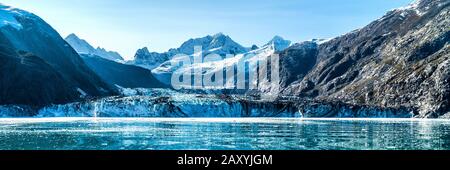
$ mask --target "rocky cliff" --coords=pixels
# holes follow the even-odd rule
[[[415,109],[416,117],[447,117],[450,111],[450,42],[450,0],[419,0],[408,6],[390,11],[383,17],[362,28],[320,44],[302,44],[290,48],[281,53],[283,95],[292,95],[326,101],[340,101],[351,104],[375,106],[382,108],[397,108],[406,107]]]

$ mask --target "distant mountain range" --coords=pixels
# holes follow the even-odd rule
[[[276,36],[265,45],[260,48],[254,47],[253,50],[250,48],[245,48],[238,44],[233,41],[230,37],[220,33],[213,36],[208,36],[203,38],[191,40],[187,41],[184,45],[189,44],[192,48],[197,45],[208,44],[207,48],[203,51],[203,57],[211,53],[219,54],[223,57],[230,52],[235,52],[230,54],[236,54],[235,59],[230,59],[202,64],[200,65],[192,65],[188,67],[181,67],[178,65],[171,65],[178,62],[174,62],[180,59],[178,58],[173,58],[163,63],[159,66],[153,69],[152,72],[156,78],[162,82],[169,84],[174,71],[181,69],[188,72],[196,67],[200,67],[203,71],[201,76],[205,74],[212,73],[218,71],[218,69],[224,69],[221,67],[213,67],[216,66],[229,65],[227,66],[235,65],[239,62],[247,62],[251,60],[260,59],[264,57],[267,57],[276,52],[279,52],[287,48],[291,45],[291,41],[285,40],[280,36]],[[225,43],[220,43],[222,46],[217,47],[217,45],[210,45],[212,41],[214,43],[218,42],[215,38],[223,40],[220,42],[227,42]],[[187,51],[183,54],[193,55],[193,51]],[[200,40],[208,40],[206,44],[205,42]],[[230,80],[234,82],[234,79]]]
[[[173,57],[170,54],[166,53],[149,52],[148,48],[146,47],[143,48],[138,50],[135,55],[134,58],[134,60],[126,62],[129,64],[138,66],[151,70],[157,67],[164,62],[169,60],[169,57]]]
[[[177,54],[181,54],[192,55],[194,52],[194,46],[201,46],[203,54],[206,55],[210,53],[213,53],[221,55],[230,54],[239,54],[244,53],[249,51],[249,48],[246,48],[237,43],[228,36],[222,33],[219,33],[214,35],[210,35],[200,38],[190,39],[185,42],[178,48],[171,49],[167,52],[163,53],[149,52],[146,47],[139,50],[137,52],[134,60],[129,62],[129,64],[137,65],[151,70],[157,67],[164,62],[167,61]]]
[[[98,47],[96,48],[92,47],[88,42],[82,39],[81,39],[76,35],[72,33],[73,34],[68,35],[65,39],[79,54],[96,55],[109,60],[118,61],[122,61],[124,60],[122,56],[118,53],[114,51],[108,51],[103,48]]]
[[[173,71],[180,69],[189,71],[193,68],[202,68],[202,75],[217,70],[216,64],[222,62],[232,66],[240,61],[247,61],[276,54],[280,54],[280,77],[281,97],[293,97],[317,101],[323,104],[316,107],[318,117],[330,115],[343,108],[337,104],[329,105],[325,103],[343,103],[358,106],[364,106],[380,108],[375,110],[406,108],[412,109],[416,117],[434,118],[439,117],[450,118],[450,2],[446,0],[418,0],[408,6],[390,11],[383,17],[362,28],[329,40],[313,40],[294,44],[277,36],[263,46],[244,47],[222,33],[188,40],[179,47],[163,53],[151,52],[146,48],[137,50],[134,60],[125,62],[119,55],[100,48],[95,49],[85,41],[72,34],[64,41],[51,27],[38,17],[27,12],[2,5],[0,9],[0,63],[0,104],[17,104],[44,105],[80,100],[86,96],[101,97],[115,94],[115,86],[128,87],[159,87],[168,88]],[[194,55],[194,46],[202,46],[203,56],[213,53],[221,55],[236,54],[233,60],[224,60],[186,67],[174,66],[171,61],[179,60],[174,55],[179,54]],[[272,85],[263,84],[258,86],[259,94],[273,93]]]
[[[110,51],[106,51],[105,49],[101,48],[94,49],[88,42],[80,38],[74,34],[70,34],[65,40],[77,51],[89,68],[93,70],[96,74],[111,86],[115,87],[128,88],[168,88],[169,86],[162,83],[157,80],[152,74],[150,70],[137,66],[130,64],[126,64],[122,57],[116,52]],[[138,50],[137,54],[144,53],[149,51],[145,48],[141,50]]]

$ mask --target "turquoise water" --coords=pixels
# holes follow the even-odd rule
[[[181,149],[206,150],[210,149],[239,150],[356,150],[450,150],[450,121],[440,120],[386,119],[261,119],[163,119],[131,119],[119,118],[115,119],[73,118],[51,118],[47,119],[0,119],[0,150],[176,150]]]

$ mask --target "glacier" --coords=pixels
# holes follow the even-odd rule
[[[47,107],[40,109],[35,117],[300,117],[300,114],[294,105],[273,104],[269,104],[259,101],[255,101],[247,99],[243,96],[231,96],[190,94],[178,92],[166,89],[123,89],[123,96],[119,96],[88,101],[72,103],[63,105],[56,105]]]
[[[135,89],[121,88],[122,95],[113,97],[94,99],[80,102],[58,105],[54,105],[38,109],[34,109],[23,106],[0,106],[0,115],[3,117],[33,117],[37,118],[56,117],[119,117],[176,118],[240,118],[263,117],[294,118],[321,118],[325,117],[344,118],[412,118],[414,114],[411,110],[404,108],[379,108],[375,107],[350,105],[342,103],[330,103],[319,101],[310,101],[291,98],[281,98],[276,101],[266,101],[257,97],[253,97],[241,95],[227,95],[193,94],[185,93],[167,89],[149,89],[139,88]]]

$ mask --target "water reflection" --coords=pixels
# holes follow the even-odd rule
[[[0,149],[7,150],[137,150],[162,150],[191,149],[195,150],[216,149],[232,150],[236,149],[251,150],[259,150],[263,149],[274,150],[384,150],[392,149],[399,150],[450,150],[450,121],[429,121],[393,120],[389,119],[381,120],[326,120],[322,119],[314,120],[288,119],[220,119],[215,120],[195,119],[104,119],[98,118],[94,121],[89,119],[77,120],[70,119],[59,121],[38,121],[19,119],[7,121],[0,120]]]

